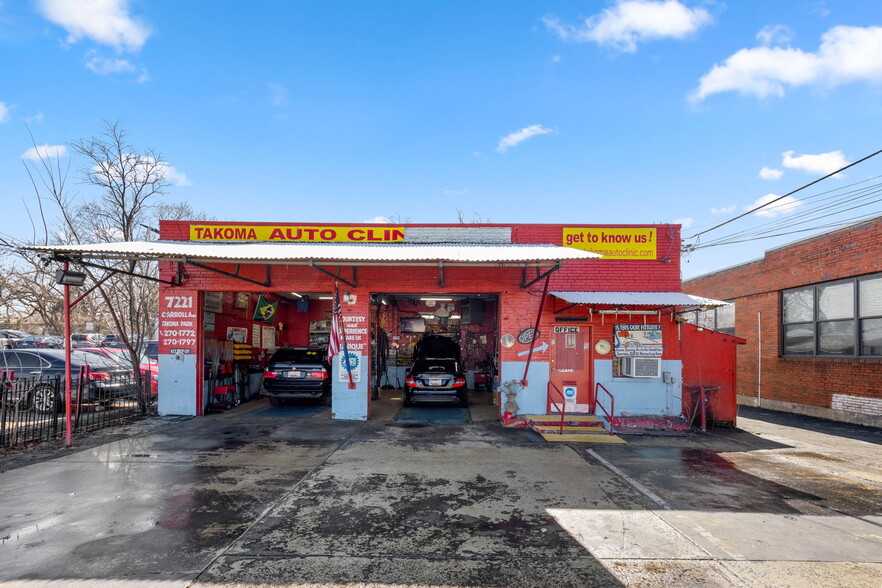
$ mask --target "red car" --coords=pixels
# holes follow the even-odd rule
[[[99,354],[124,364],[129,364],[129,352],[125,349],[110,347],[90,347],[88,348],[77,348],[77,351]],[[154,397],[158,391],[158,361],[149,357],[144,356],[139,367],[142,376],[146,378],[149,377],[151,384],[151,393]]]

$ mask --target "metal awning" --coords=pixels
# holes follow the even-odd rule
[[[445,268],[463,266],[520,267],[524,275],[520,287],[525,288],[560,268],[563,261],[592,259],[602,257],[598,254],[567,247],[544,244],[494,244],[460,243],[456,244],[316,243],[222,243],[179,241],[134,241],[91,244],[25,247],[28,249],[49,254],[57,261],[70,261],[118,273],[130,273],[119,269],[96,265],[94,261],[163,261],[190,265],[264,287],[271,286],[270,267],[276,265],[306,265],[356,288],[356,268],[360,266],[433,266],[439,269],[439,286],[445,286]],[[266,266],[266,278],[263,282],[242,276],[239,269],[242,264]],[[550,266],[548,270],[528,281],[527,267]],[[351,266],[352,278],[348,280],[340,276],[339,266]],[[235,264],[235,272],[229,272],[207,264]],[[337,274],[322,268],[321,264],[338,266]],[[180,286],[180,278],[174,284]]]
[[[392,265],[429,263],[433,265],[442,262],[446,265],[520,265],[598,258],[602,255],[572,248],[552,245],[514,244],[372,244],[350,243],[237,243],[226,244],[180,241],[133,241],[93,244],[26,247],[32,250],[50,253],[57,258],[78,259],[137,260],[183,262],[254,264],[307,264],[311,262],[336,263],[348,265]]]
[[[677,306],[702,306],[709,307],[726,306],[730,303],[680,292],[625,292],[603,291],[568,291],[566,292],[549,292],[554,296],[572,304],[606,305],[619,306],[646,306],[655,308]]]

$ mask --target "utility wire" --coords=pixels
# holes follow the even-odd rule
[[[881,202],[882,184],[875,184],[864,188],[847,192],[843,194],[833,194],[819,200],[813,208],[807,208],[798,214],[782,219],[763,224],[753,228],[722,236],[704,243],[695,244],[692,249],[698,249],[708,246],[733,242],[743,242],[752,237],[756,239],[768,238],[768,234],[823,219],[829,220],[831,216],[849,212]],[[814,228],[823,228],[828,227],[832,224],[828,222],[824,225]],[[879,214],[875,212],[861,218],[868,218]],[[806,197],[803,201],[807,201],[820,195]],[[832,225],[843,224],[848,221],[838,221]],[[842,195],[849,195],[847,199],[842,199]],[[836,199],[835,203],[830,201]]]
[[[836,195],[823,199],[811,208],[806,207],[803,211],[795,215],[779,220],[769,222],[750,229],[747,229],[713,239],[705,243],[696,244],[695,248],[723,241],[727,241],[734,238],[764,235],[768,233],[823,219],[828,219],[834,215],[845,213],[872,205],[882,201],[880,184],[863,190],[859,193],[848,198],[839,200],[835,202],[828,202],[832,198],[842,197]]]
[[[882,149],[879,150],[833,172],[802,186],[788,193],[735,217],[689,237],[688,239],[695,239],[702,235],[742,218],[809,187],[822,181],[838,174],[845,170],[865,161],[882,153]]]

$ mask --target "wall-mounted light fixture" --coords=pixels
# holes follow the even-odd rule
[[[55,273],[56,284],[70,286],[83,286],[86,278],[87,277],[85,273],[66,270],[57,270]]]

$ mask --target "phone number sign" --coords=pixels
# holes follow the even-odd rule
[[[197,327],[198,321],[197,310],[198,292],[194,290],[186,290],[174,289],[159,297],[159,354],[195,354],[197,347]]]

